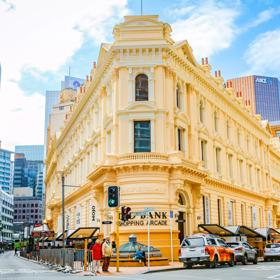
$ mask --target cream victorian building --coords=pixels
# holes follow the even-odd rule
[[[64,126],[59,135],[49,135],[49,143],[46,164],[46,218],[55,231],[61,231],[61,172],[65,172],[66,184],[81,186],[77,188],[66,189],[66,228],[72,229],[82,226],[100,226],[102,232],[106,235],[114,233],[114,225],[102,225],[102,220],[114,220],[114,211],[107,206],[107,187],[111,185],[121,186],[121,205],[132,207],[132,212],[140,211],[147,207],[155,208],[151,216],[151,235],[152,245],[161,248],[165,256],[169,256],[170,232],[170,221],[173,227],[174,253],[176,257],[179,239],[198,230],[198,225],[202,223],[212,223],[224,225],[246,225],[253,228],[271,226],[278,227],[278,222],[280,195],[280,153],[272,144],[268,125],[257,116],[252,114],[250,108],[245,106],[242,98],[236,98],[230,85],[226,88],[219,70],[213,77],[206,57],[200,65],[195,59],[192,50],[187,41],[174,42],[171,37],[171,27],[166,23],[160,22],[157,16],[127,16],[121,24],[115,26],[113,33],[115,39],[112,44],[102,44],[97,64],[78,94],[76,101],[66,116]],[[133,217],[132,220],[122,225],[120,229],[122,243],[126,240],[131,233],[137,234],[138,240],[147,243],[147,227],[144,217]],[[170,218],[170,211],[174,212],[174,218]]]

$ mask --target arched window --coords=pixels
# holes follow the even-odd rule
[[[148,79],[147,75],[143,74],[140,74],[136,76],[135,81],[135,101],[148,101]]]
[[[185,205],[185,200],[182,194],[179,194],[178,199],[178,204],[181,205]]]

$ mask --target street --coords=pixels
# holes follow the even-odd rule
[[[147,274],[125,275],[121,274],[112,276],[97,276],[100,279],[140,280],[148,280],[187,279],[201,280],[205,279],[210,280],[225,280],[223,279],[231,280],[244,279],[248,280],[267,279],[280,279],[280,262],[269,262],[267,263],[260,263],[257,265],[238,265],[231,268],[226,266],[215,269],[206,269],[201,267],[197,267],[190,270],[181,270],[166,272],[162,272]],[[23,279],[29,280],[36,279],[40,279],[44,280],[57,279],[79,279],[83,278],[82,276],[67,274],[65,274],[51,270],[42,265],[13,256],[13,252],[7,252],[0,256],[0,280]],[[121,268],[121,272],[125,272],[125,268]]]

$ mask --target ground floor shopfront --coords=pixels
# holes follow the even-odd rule
[[[120,186],[120,198],[121,206],[131,207],[132,217],[129,221],[120,223],[120,244],[128,242],[128,237],[132,234],[137,235],[137,241],[146,245],[148,244],[148,221],[150,225],[150,245],[159,249],[164,257],[177,259],[181,240],[184,236],[199,232],[199,224],[208,224],[213,223],[226,226],[243,225],[253,228],[272,227],[277,227],[278,201],[267,197],[263,193],[259,193],[211,178],[204,172],[192,165],[186,164],[175,165],[156,164],[126,165],[115,167],[101,167],[88,176],[89,182],[66,196],[65,205],[65,221],[67,229],[95,226],[100,227],[101,235],[115,237],[115,228],[116,214],[115,209],[108,208],[107,201],[107,192],[108,186],[115,185]],[[47,220],[52,229],[56,232],[62,232],[61,203],[47,203]],[[136,214],[146,208],[150,208],[150,218]],[[112,221],[112,224],[101,224],[105,221]]]

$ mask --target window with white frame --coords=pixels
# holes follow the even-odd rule
[[[148,76],[145,74],[140,74],[136,76],[135,81],[135,101],[147,101],[149,100],[148,85]]]
[[[151,128],[150,121],[134,121],[134,152],[151,152]]]

